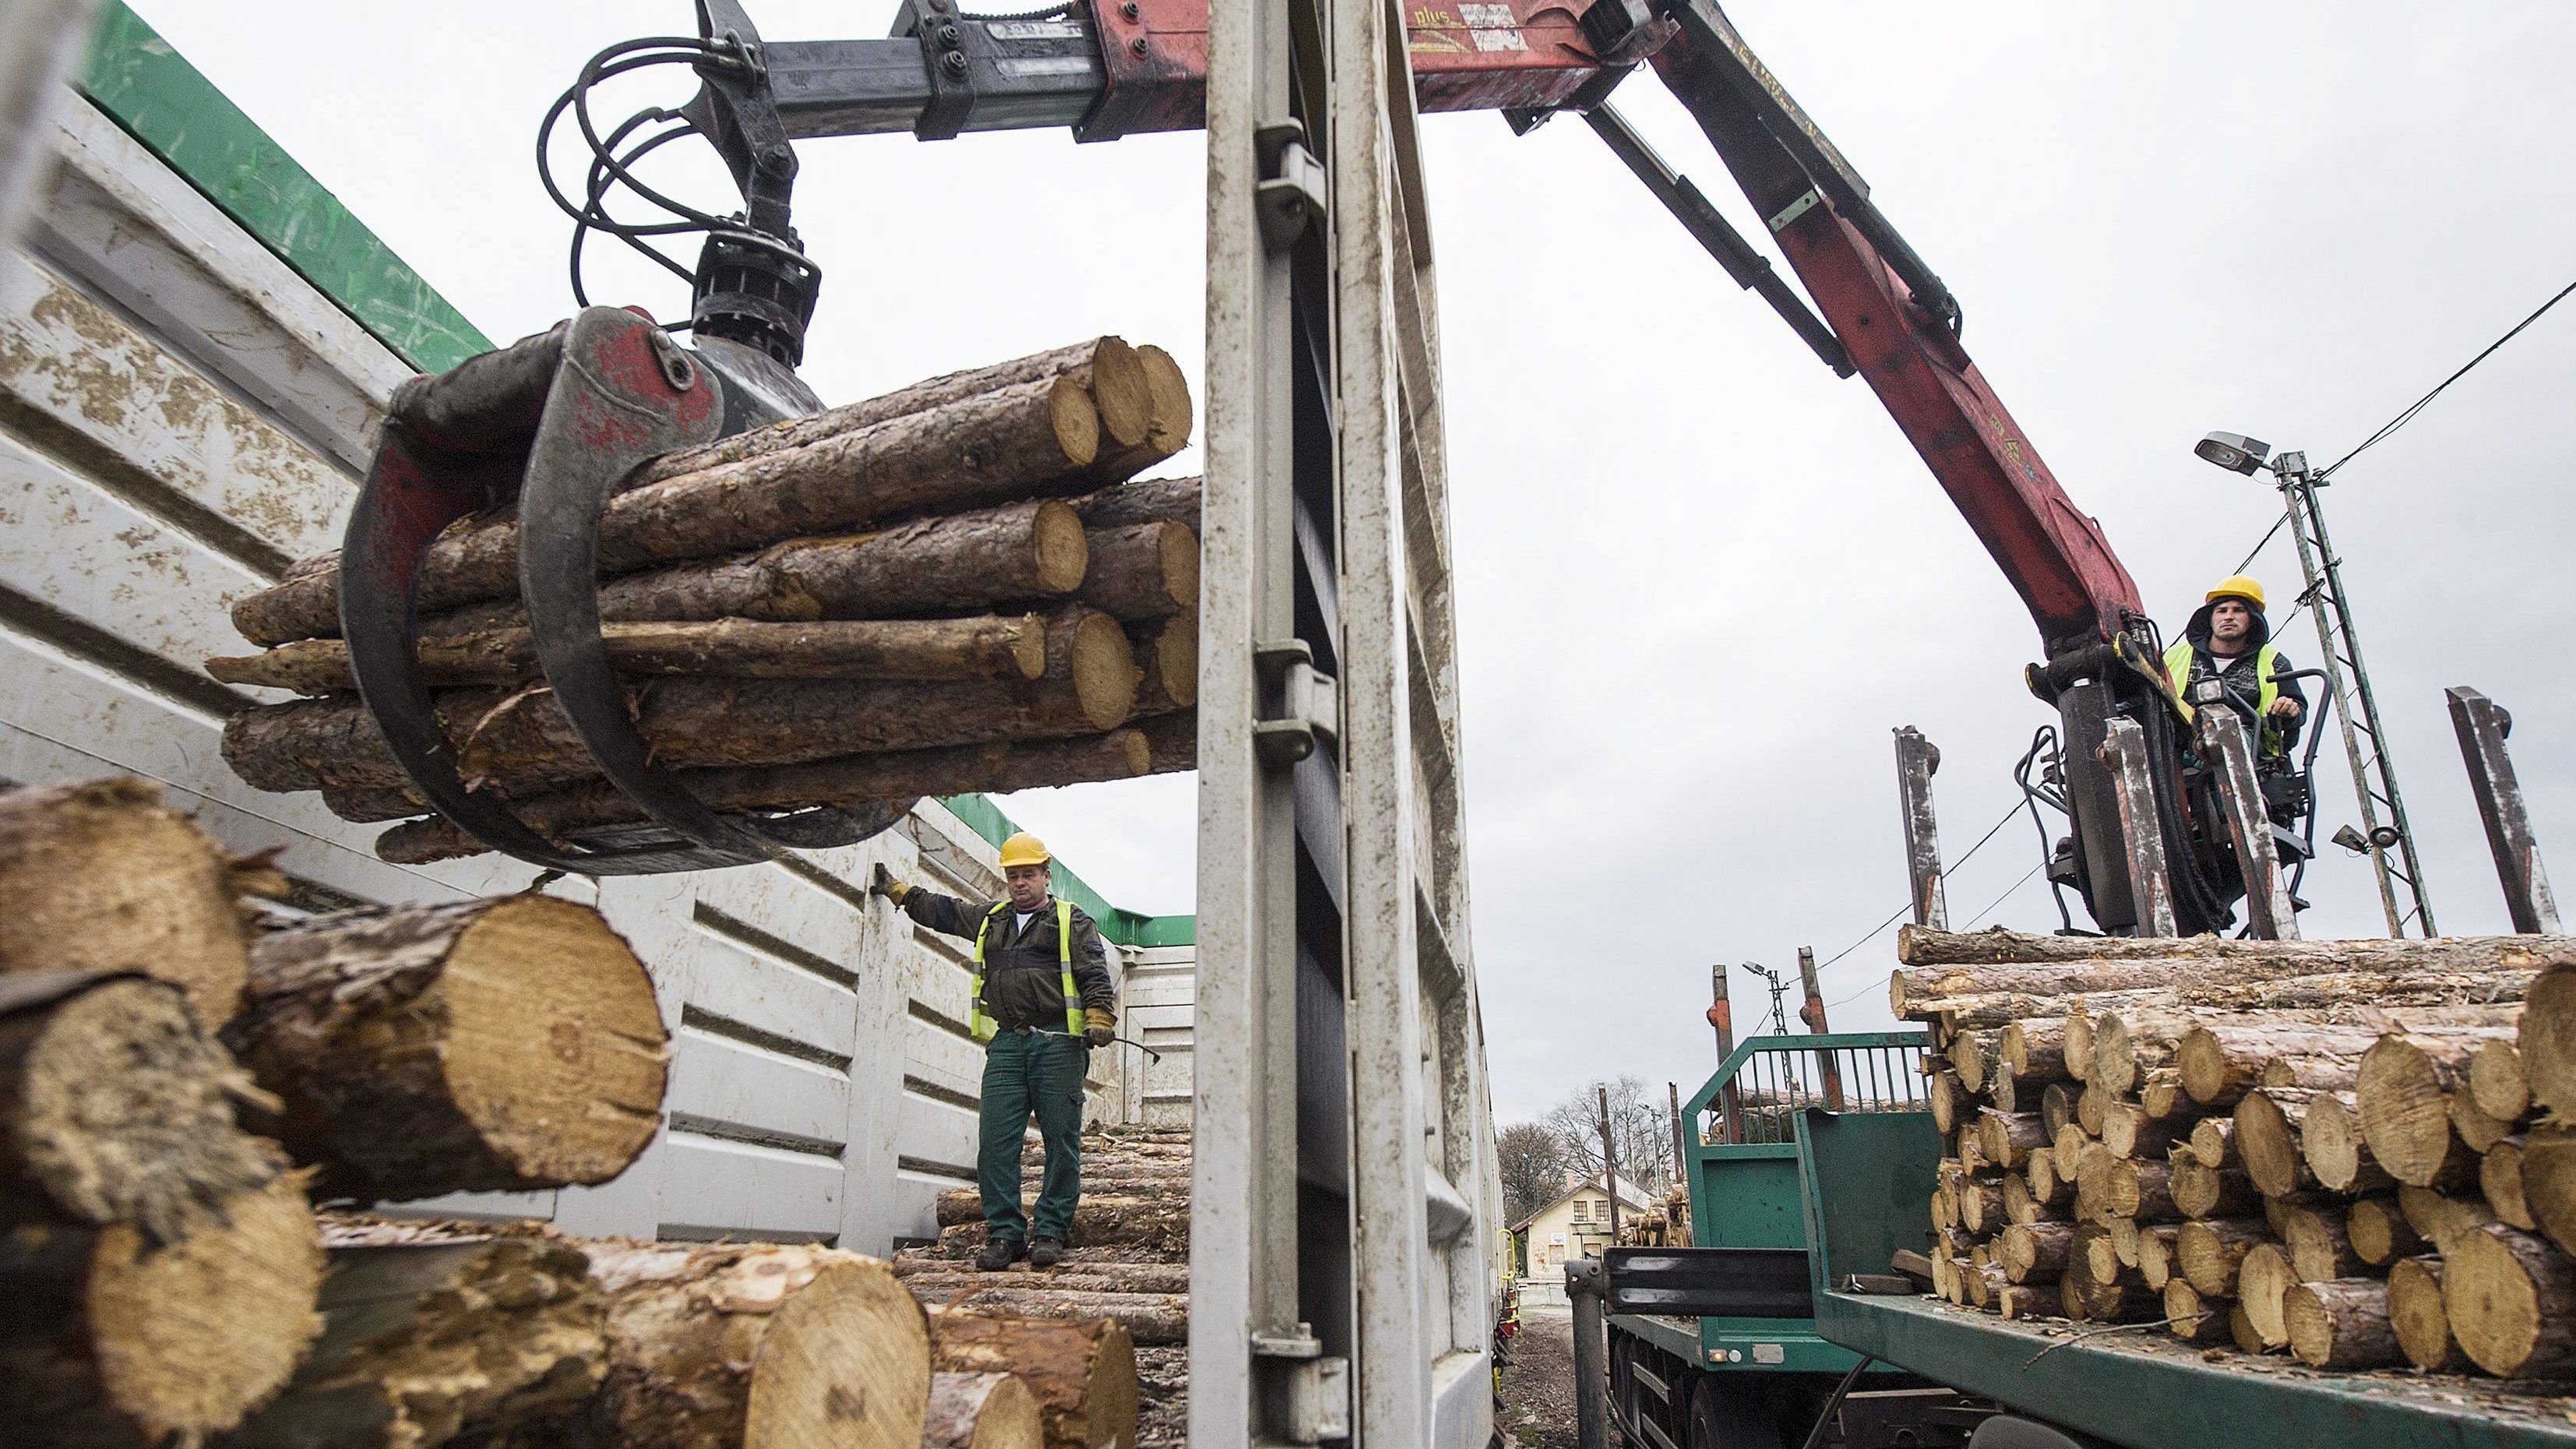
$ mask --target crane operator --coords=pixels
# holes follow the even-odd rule
[[[1109,1044],[1115,1032],[1115,992],[1097,925],[1084,911],[1050,895],[1050,854],[1037,838],[1022,831],[1003,842],[1000,857],[1007,893],[1000,902],[970,903],[896,881],[880,863],[870,886],[923,926],[975,942],[969,1031],[987,1051],[979,1095],[977,1172],[988,1241],[975,1261],[980,1271],[1000,1271],[1024,1255],[1038,1268],[1052,1267],[1063,1259],[1078,1202],[1083,1093],[1090,1048]],[[1045,1155],[1034,1213],[1024,1216],[1021,1204],[1023,1135],[1034,1115]]]
[[[2177,693],[2190,700],[2194,684],[2216,678],[2227,686],[2227,699],[2255,737],[2258,762],[2285,761],[2299,736],[2307,700],[2295,680],[2275,677],[2294,668],[2271,642],[2263,589],[2257,580],[2242,574],[2229,577],[2208,591],[2204,604],[2187,623],[2182,640],[2166,650],[2165,669]]]

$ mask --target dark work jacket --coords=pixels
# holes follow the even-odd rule
[[[2287,755],[2297,743],[2309,718],[2309,702],[2298,680],[2282,680],[2278,686],[2279,695],[2297,700],[2302,707],[2299,715],[2287,720],[2268,720],[2257,717],[2249,705],[2231,697],[2230,705],[2243,719],[2264,754]],[[2255,665],[2262,646],[2270,642],[2269,619],[2257,611],[2243,653],[2227,664],[2222,676],[2243,702],[2259,700],[2261,683]],[[2219,657],[2210,651],[2212,600],[2192,615],[2183,636],[2193,647],[2192,679],[2184,684],[2221,674]],[[2285,670],[2297,668],[2285,653],[2275,653],[2276,667]]]
[[[1014,932],[1015,914],[1009,907],[993,919],[986,937],[984,998],[987,1013],[1004,1032],[1030,1027],[1062,1032],[1066,1025],[1054,899],[1048,899],[1023,932]],[[1072,971],[1084,1009],[1116,1010],[1115,988],[1107,969],[1105,948],[1094,921],[1077,906],[1072,911]],[[905,894],[901,907],[916,923],[972,943],[994,902],[970,903],[917,887]]]

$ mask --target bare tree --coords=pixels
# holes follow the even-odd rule
[[[1644,1081],[1625,1075],[1608,1082],[1611,1137],[1621,1189],[1636,1196],[1649,1198],[1661,1195],[1673,1180],[1673,1142],[1667,1104],[1649,1097]],[[1604,1171],[1599,1088],[1588,1086],[1576,1089],[1541,1116],[1540,1121],[1564,1151],[1566,1162],[1588,1177]]]
[[[1507,1222],[1517,1223],[1564,1192],[1564,1172],[1569,1163],[1553,1132],[1538,1122],[1523,1122],[1503,1129],[1497,1136],[1497,1153]]]

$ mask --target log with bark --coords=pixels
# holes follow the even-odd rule
[[[929,1314],[932,1366],[942,1373],[1007,1372],[1019,1378],[1036,1398],[1047,1449],[1121,1449],[1135,1442],[1139,1399],[1135,1351],[1124,1328],[1105,1320],[1023,1319],[941,1308]]]
[[[2195,1343],[2224,1342],[2229,1336],[2229,1301],[2205,1297],[2185,1279],[2172,1276],[2160,1289],[2167,1329],[2173,1336]]]
[[[12,790],[0,795],[0,973],[93,969],[140,970],[181,986],[205,1027],[218,1027],[236,1012],[248,965],[234,873],[224,853],[187,817],[163,803],[158,788],[128,776],[88,782]]]
[[[225,1034],[263,1088],[281,1099],[277,1133],[297,1160],[321,1167],[325,1193],[367,1200],[401,1200],[457,1191],[538,1189],[607,1181],[638,1155],[657,1129],[669,1051],[650,979],[635,954],[592,908],[529,894],[430,906],[373,907],[321,916],[263,936],[253,951],[248,1007]]]
[[[2364,1197],[2352,1203],[2346,1212],[2346,1233],[2356,1256],[2366,1264],[2382,1268],[2419,1251],[2422,1240],[2405,1219],[2393,1196]]]
[[[1042,493],[1078,491],[1099,451],[1098,413],[1082,388],[1061,377],[1019,383],[784,450],[713,464],[616,493],[601,510],[596,543],[603,577],[767,547],[784,539],[826,535],[904,514],[973,509]],[[427,614],[517,593],[517,519],[506,515],[471,520],[448,529],[428,550],[421,565],[417,607]],[[245,638],[262,647],[338,634],[338,559],[325,556],[299,564],[278,585],[246,595],[232,606],[233,624]]]
[[[1095,528],[1086,534],[1092,564],[1076,595],[1082,602],[1128,622],[1159,618],[1197,609],[1199,600],[1199,542],[1194,532],[1187,526],[1165,519],[1109,528]]]
[[[1190,1286],[1187,1263],[1077,1259],[1053,1270],[984,1272],[961,1267],[949,1260],[903,1257],[893,1260],[893,1269],[920,1296],[945,1300],[955,1294],[987,1287],[1013,1287],[1075,1292],[1186,1294]],[[1086,1163],[1085,1179],[1091,1177]]]
[[[2298,1281],[2285,1251],[2278,1243],[2262,1242],[2251,1246],[2237,1266],[2236,1297],[2260,1343],[2268,1350],[2286,1347],[2289,1341],[2285,1315],[2287,1291]]]
[[[2548,948],[2534,947],[2534,955],[2547,957],[2548,966],[2526,994],[2525,1009],[2516,1039],[2517,1055],[2532,1105],[2565,1116],[2576,1116],[2576,950],[2561,938],[2522,938],[2551,940]]]
[[[1194,707],[1197,700],[1199,625],[1197,612],[1191,611],[1130,625],[1127,631],[1140,674],[1135,711],[1140,716],[1160,715]]]
[[[2576,1242],[2576,1130],[2555,1119],[2535,1125],[2522,1139],[2511,1161],[2511,1179],[2528,1225],[2540,1231],[2564,1251],[2576,1252],[2569,1245]],[[2496,1194],[2488,1193],[2488,1201],[2499,1217],[2511,1222],[2512,1216],[2494,1201]],[[2506,1151],[2501,1143],[2489,1155]],[[2506,1164],[2498,1163],[2498,1173],[2502,1176]]]
[[[494,1237],[446,1225],[359,1221],[324,1223],[330,1269],[320,1299],[324,1329],[282,1394],[217,1443],[223,1449],[424,1449],[459,1438],[498,1437],[584,1407],[604,1377],[607,1355],[604,1301],[581,1251],[562,1241],[530,1236]]]
[[[1071,1242],[1076,1246],[1099,1247],[1134,1245],[1160,1248],[1187,1241],[1190,1205],[1187,1196],[1086,1193],[1077,1205]],[[956,1189],[939,1194],[935,1210],[944,1249],[954,1242],[980,1247],[984,1223],[978,1193],[973,1189]]]
[[[2392,1264],[2386,1281],[2388,1309],[2392,1332],[2403,1358],[2414,1367],[2432,1372],[2458,1372],[2469,1366],[2451,1332],[2443,1300],[2443,1266],[2439,1256],[2427,1255],[2403,1258]]]
[[[2471,1060],[2469,1079],[2470,1095],[2481,1111],[2494,1118],[2508,1122],[2520,1120],[2531,1108],[2529,1084],[2517,1043],[2499,1040],[2483,1043]]]
[[[924,1311],[880,1260],[812,1245],[687,1245],[602,1242],[580,1245],[607,1300],[608,1365],[601,1389],[586,1405],[556,1422],[551,1443],[594,1449],[776,1449],[817,1444],[918,1449],[923,1435],[932,1362]]]
[[[2315,1091],[2296,1088],[2268,1088],[2251,1091],[2239,1100],[2233,1111],[2232,1143],[2239,1159],[2256,1187],[2267,1196],[2284,1196],[2314,1182],[2299,1141],[2300,1129]]]
[[[2403,1357],[2390,1322],[2387,1285],[2381,1279],[2349,1278],[2302,1282],[2290,1288],[2284,1297],[2284,1321],[2292,1354],[2302,1362],[2320,1369],[2353,1370],[2374,1368],[2397,1363]]]
[[[2371,1158],[2354,1109],[2352,1092],[2320,1092],[2313,1095],[2301,1120],[2299,1134],[2301,1156],[2317,1186],[2330,1192],[2357,1195],[2388,1191],[2394,1187],[2394,1179]]]
[[[1138,477],[1068,500],[1086,528],[1099,529],[1123,527],[1146,522],[1167,521],[1185,525],[1194,535],[1202,532],[1203,479],[1192,477]]]
[[[2493,1223],[2458,1234],[2442,1253],[2442,1299],[2450,1329],[2466,1356],[2480,1368],[2501,1378],[2559,1372],[2576,1363],[2576,1263],[2541,1237]]]
[[[947,1307],[981,1314],[1028,1319],[1053,1318],[1114,1321],[1127,1331],[1131,1342],[1139,1346],[1174,1345],[1188,1342],[1188,1294],[1076,1290],[1053,1283],[979,1287],[949,1300]]]
[[[1052,616],[1045,673],[1037,680],[895,681],[686,677],[648,682],[635,690],[637,726],[660,762],[677,768],[805,763],[840,755],[1094,734],[1120,726],[1133,710],[1137,681],[1132,648],[1115,619],[1075,605]],[[406,789],[407,780],[366,711],[353,698],[335,697],[251,708],[226,722],[224,758],[245,782],[265,790]],[[454,690],[436,696],[442,722],[469,783],[510,796],[558,791],[597,778],[595,763],[550,692]]]
[[[967,1373],[934,1372],[931,1378],[922,1449],[1038,1449],[1044,1442],[1037,1402],[1023,1382],[1013,1374],[1001,1372]]]
[[[2317,969],[2382,969],[2436,961],[2467,967],[2501,964],[2510,956],[2542,957],[2576,953],[2576,937],[2547,936],[2444,937],[2437,940],[2232,940],[2210,935],[2176,938],[2031,935],[1997,928],[1981,932],[1937,931],[1909,924],[1899,927],[1897,954],[1904,966],[2016,966],[2169,961],[2174,958],[2211,957],[2286,964],[2302,960],[2344,964]]]
[[[2209,1297],[2235,1297],[2237,1277],[2246,1252],[2270,1239],[2267,1225],[2259,1220],[2185,1221],[2176,1232],[2175,1266],[2197,1291]]]
[[[2474,1172],[2474,1158],[2460,1142],[2450,1119],[2449,1094],[2465,1089],[2468,1062],[2485,1039],[2513,1036],[2521,1007],[2495,1007],[2492,1025],[2481,1029],[2462,1029],[2437,1035],[2427,1032],[2389,1033],[2365,1053],[2354,1093],[2363,1136],[2375,1161],[2399,1182],[2420,1186],[2455,1185]]]
[[[721,811],[752,811],[807,806],[848,806],[977,792],[999,793],[1146,775],[1183,767],[1157,757],[1145,732],[1126,727],[1101,735],[1017,743],[1004,742],[845,756],[793,765],[683,771],[677,777],[699,800]],[[558,841],[601,827],[638,823],[647,817],[622,792],[604,783],[514,801],[513,812],[539,834]],[[377,855],[395,863],[420,864],[481,854],[488,848],[443,816],[398,825],[377,838]]]

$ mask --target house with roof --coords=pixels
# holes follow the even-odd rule
[[[1586,1256],[1597,1256],[1612,1242],[1611,1191],[1602,1174],[1571,1184],[1562,1194],[1510,1225],[1517,1260],[1523,1267],[1524,1301],[1562,1301],[1564,1264]],[[1653,1210],[1653,1205],[1624,1178],[1618,1184],[1617,1197],[1622,1215],[1642,1215]]]

